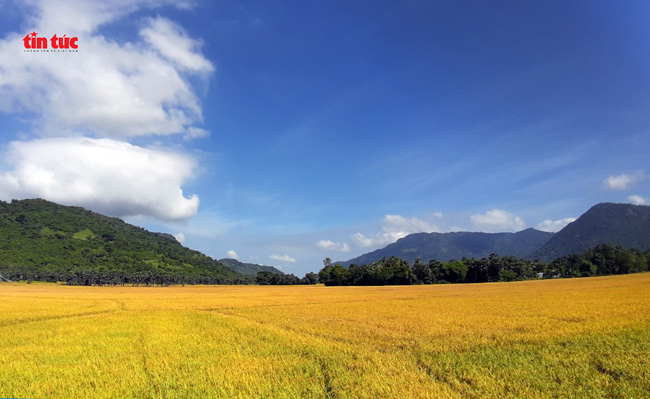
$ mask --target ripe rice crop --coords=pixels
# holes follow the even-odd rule
[[[79,398],[233,398],[352,398],[621,397],[638,398],[650,395],[650,273],[620,276],[465,285],[366,287],[276,286],[96,287],[8,283],[0,284],[0,397]]]

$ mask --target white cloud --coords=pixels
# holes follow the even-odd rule
[[[200,42],[191,38],[175,23],[162,17],[141,20],[139,39],[128,43],[119,43],[99,33],[98,28],[142,7],[155,6],[173,2],[159,1],[119,1],[115,2],[83,1],[62,2],[61,1],[35,1],[30,7],[35,13],[29,24],[41,37],[66,34],[79,37],[79,53],[32,53],[23,51],[22,39],[27,32],[12,33],[0,43],[0,111],[27,114],[32,117],[35,131],[42,135],[85,135],[123,139],[136,136],[182,134],[186,137],[203,137],[207,131],[193,126],[202,121],[202,112],[199,99],[189,81],[193,77],[208,77],[215,68],[200,52]]]
[[[174,237],[179,243],[184,243],[186,239],[184,233],[177,233],[179,234],[175,234]]]
[[[637,205],[646,205],[648,204],[648,200],[640,196],[636,195],[632,195],[628,197],[628,201],[630,201],[630,203]]]
[[[183,137],[186,139],[204,138],[209,136],[210,132],[204,129],[193,127],[189,127]]]
[[[210,132],[195,125],[202,123],[202,108],[193,83],[204,85],[216,68],[201,53],[201,41],[190,37],[180,26],[163,17],[133,19],[127,22],[139,31],[126,41],[102,30],[102,26],[115,22],[141,9],[165,6],[190,8],[191,0],[118,0],[110,1],[72,0],[63,2],[55,0],[30,0],[22,25],[44,37],[59,36],[78,37],[78,53],[35,53],[23,51],[23,38],[28,31],[9,33],[0,41],[0,112],[12,113],[31,122],[31,133],[42,138],[15,142],[6,147],[0,171],[0,199],[39,197],[65,204],[78,205],[115,216],[139,215],[165,220],[184,220],[196,214],[200,202],[197,196],[184,197],[181,186],[191,176],[196,163],[190,157],[174,152],[142,148],[124,142],[129,138],[151,135],[179,135],[186,139],[205,137]]]
[[[238,259],[238,255],[236,251],[232,250],[228,250],[227,253],[228,258],[235,259],[237,260]]]
[[[554,221],[549,219],[545,220],[537,225],[536,228],[539,230],[549,232],[555,232],[559,231],[569,224],[576,220],[575,218],[566,218]]]
[[[296,259],[293,258],[287,255],[278,255],[274,254],[270,256],[270,259],[282,262],[291,263],[296,263]]]
[[[375,240],[372,239],[361,233],[356,233],[350,237],[354,240],[360,245],[363,247],[370,247],[374,245],[375,245]]]
[[[210,72],[214,70],[213,65],[198,52],[201,44],[200,42],[190,38],[180,27],[169,20],[161,17],[147,19],[147,27],[143,28],[140,33],[144,40],[148,43],[165,58],[174,63],[183,69],[195,72]]]
[[[316,246],[330,251],[343,252],[350,252],[350,247],[346,244],[348,243],[336,243],[330,240],[321,240],[316,243]]]
[[[633,175],[628,174],[624,174],[613,176],[608,177],[604,182],[605,187],[612,190],[623,190],[627,189],[634,184],[644,179],[643,173],[638,173]]]
[[[43,198],[62,204],[81,206],[114,216],[142,215],[164,220],[182,220],[196,215],[200,199],[195,195],[187,198],[183,195],[181,184],[191,176],[196,163],[187,156],[173,152],[142,148],[123,142],[107,139],[73,138],[44,139],[22,142],[11,142],[3,161],[13,166],[11,170],[0,172],[0,199]]]
[[[387,245],[392,243],[410,234],[421,232],[432,232],[439,231],[439,226],[414,217],[410,219],[400,215],[385,215],[381,233],[377,233],[374,237],[369,237],[361,233],[355,233],[352,237],[358,244],[364,247],[373,247]]]
[[[509,212],[498,209],[495,209],[488,211],[484,214],[476,214],[471,216],[471,220],[475,228],[479,231],[490,232],[513,231],[517,231],[522,230],[525,226],[525,222],[520,217],[516,216]]]

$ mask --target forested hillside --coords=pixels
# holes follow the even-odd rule
[[[580,252],[597,245],[608,244],[645,251],[650,250],[650,206],[609,203],[601,203],[592,207],[579,218],[554,235],[544,246],[532,253],[529,257],[547,261],[563,256]]]
[[[77,284],[131,283],[148,284],[187,283],[238,283],[248,281],[246,277],[227,268],[217,261],[199,252],[184,247],[168,234],[152,233],[146,230],[126,223],[120,219],[108,217],[77,207],[62,206],[42,199],[0,202],[0,274],[9,279],[33,279],[55,281],[66,281]]]
[[[281,275],[285,273],[272,266],[261,265],[257,264],[247,263],[241,262],[235,259],[229,258],[219,259],[220,263],[232,270],[244,275],[255,277],[260,272],[265,272]]]

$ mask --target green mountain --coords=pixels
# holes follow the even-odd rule
[[[495,253],[500,255],[548,261],[567,255],[582,253],[587,249],[603,244],[612,244],[627,249],[650,250],[650,206],[608,203],[602,203],[594,206],[579,218],[555,234],[539,231],[531,228],[515,233],[476,233],[468,232],[446,233],[418,233],[407,236],[385,247],[344,262],[340,262],[342,266],[369,264],[384,258],[395,256],[412,264],[417,257],[426,262],[431,259],[446,261],[464,258],[483,258]]]
[[[126,223],[119,219],[105,216],[77,207],[69,207],[38,199],[0,202],[0,274],[9,279],[24,278],[57,281],[63,280],[79,284],[100,283],[108,281],[147,283],[187,282],[192,283],[225,283],[242,282],[248,278],[201,253],[184,247],[168,234],[154,233]]]
[[[239,262],[238,260],[229,258],[219,259],[220,263],[232,270],[238,273],[249,276],[257,276],[257,272],[269,272],[275,274],[283,275],[284,273],[276,268],[272,266],[268,266],[256,264]]]
[[[553,233],[543,232],[530,228],[516,233],[491,233],[469,232],[439,233],[420,233],[412,234],[400,239],[396,242],[385,247],[344,262],[340,262],[342,266],[369,264],[393,256],[412,263],[418,258],[425,262],[434,259],[445,262],[452,259],[471,258],[483,258],[495,253],[504,256],[524,257],[542,246],[552,237]]]
[[[603,244],[611,244],[620,246],[627,249],[636,249],[644,251],[650,250],[650,206],[609,203],[600,203],[591,208],[579,218],[554,235],[550,240],[537,250],[531,253],[528,257],[547,261],[566,255],[582,252],[588,248]]]

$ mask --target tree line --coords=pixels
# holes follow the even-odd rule
[[[23,281],[61,282],[69,285],[102,286],[115,286],[119,285],[144,286],[195,285],[199,284],[210,285],[220,285],[224,284],[233,285],[251,284],[268,285],[313,285],[319,282],[318,274],[310,272],[301,278],[291,274],[281,274],[264,271],[258,272],[256,276],[242,276],[235,278],[216,277],[209,274],[199,275],[173,274],[154,269],[146,271],[128,272],[121,270],[109,270],[101,268],[92,270],[84,269],[71,269],[64,271],[46,271],[4,266],[0,266],[0,281]]]
[[[385,258],[367,265],[351,265],[347,268],[337,264],[332,265],[328,257],[319,273],[308,273],[301,278],[291,274],[280,274],[263,271],[254,276],[241,276],[237,277],[216,275],[209,268],[190,274],[181,271],[173,272],[152,268],[148,270],[130,271],[122,269],[95,268],[91,269],[69,268],[65,270],[42,268],[25,268],[0,265],[0,276],[6,280],[61,282],[71,285],[104,285],[165,286],[171,285],[220,284],[297,285],[322,283],[328,286],[388,285],[471,283],[526,280],[540,278],[561,278],[599,276],[650,271],[650,251],[642,251],[610,245],[599,245],[583,252],[558,258],[549,263],[494,254],[482,259],[466,258],[444,262],[433,260],[424,263],[418,258],[411,267],[407,261],[395,257]]]
[[[153,270],[129,272],[121,270],[95,269],[75,269],[51,271],[43,270],[33,270],[12,266],[0,266],[0,276],[7,280],[14,281],[25,281],[29,283],[33,281],[52,282],[61,282],[69,285],[102,286],[115,286],[119,285],[146,286],[193,285],[201,284],[210,285],[233,284],[255,284],[255,277],[243,276],[237,278],[216,276],[209,273],[197,274],[175,274],[159,270]]]
[[[300,278],[292,274],[281,274],[264,271],[259,271],[255,279],[255,282],[260,285],[310,285],[317,284],[319,281],[318,274],[311,272],[306,274],[304,277]]]
[[[607,244],[588,249],[581,254],[568,255],[554,260],[549,263],[493,254],[486,258],[465,258],[443,262],[432,260],[425,263],[418,258],[411,267],[407,261],[395,257],[385,258],[367,265],[350,265],[347,269],[339,264],[332,265],[328,258],[318,274],[320,282],[328,286],[359,285],[395,285],[493,282],[525,280],[539,278],[558,278],[600,276],[650,271],[650,253]]]

